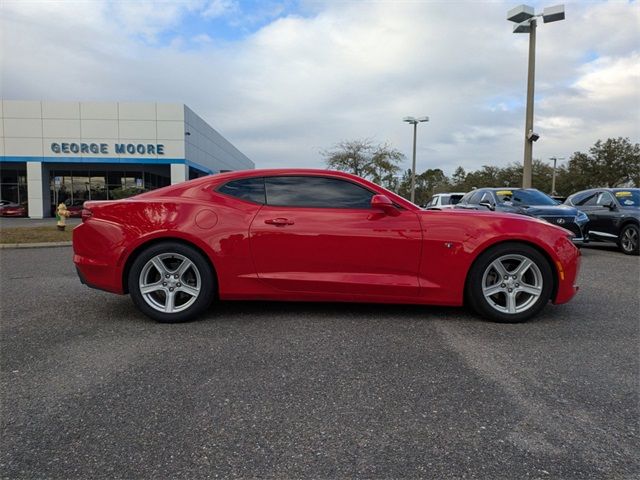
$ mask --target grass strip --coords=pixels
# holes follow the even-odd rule
[[[37,243],[60,242],[71,241],[73,226],[67,226],[66,231],[58,231],[56,225],[51,226],[31,227],[22,227],[4,228],[0,229],[0,243],[5,244],[28,243]]]

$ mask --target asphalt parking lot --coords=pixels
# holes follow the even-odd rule
[[[75,274],[69,247],[44,249],[0,250],[1,288],[1,430],[0,477],[7,478],[204,478],[228,477],[325,478],[363,477],[372,478],[638,478],[639,468],[640,264],[637,257],[627,257],[607,247],[584,248],[579,294],[569,305],[549,306],[537,320],[515,326],[484,322],[462,309],[336,304],[228,303],[212,308],[203,320],[181,325],[159,325],[139,315],[129,299],[82,287]]]

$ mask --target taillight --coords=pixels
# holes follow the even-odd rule
[[[86,219],[87,219],[93,215],[92,211],[90,209],[84,208],[83,207],[81,215],[83,223]]]

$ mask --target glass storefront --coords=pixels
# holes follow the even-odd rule
[[[0,168],[0,200],[11,203],[26,206],[28,201],[27,196],[27,189],[26,168],[26,164],[8,164],[8,166],[2,165]]]
[[[49,175],[50,181],[51,205],[53,210],[61,201],[70,206],[81,206],[85,201],[94,200],[111,200],[125,198],[150,190],[170,185],[170,176],[159,173],[141,170],[98,170],[76,171],[52,168]]]

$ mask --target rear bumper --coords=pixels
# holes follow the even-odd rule
[[[122,282],[120,280],[120,275],[112,266],[99,264],[92,260],[76,254],[73,258],[74,263],[76,267],[76,271],[81,282],[89,287],[114,293],[123,294]]]
[[[119,254],[119,248],[110,241],[108,233],[114,228],[105,222],[92,222],[92,226],[84,222],[73,229],[73,245],[74,253],[73,260],[79,277],[82,283],[93,288],[119,294],[123,294],[122,267],[118,262]]]

